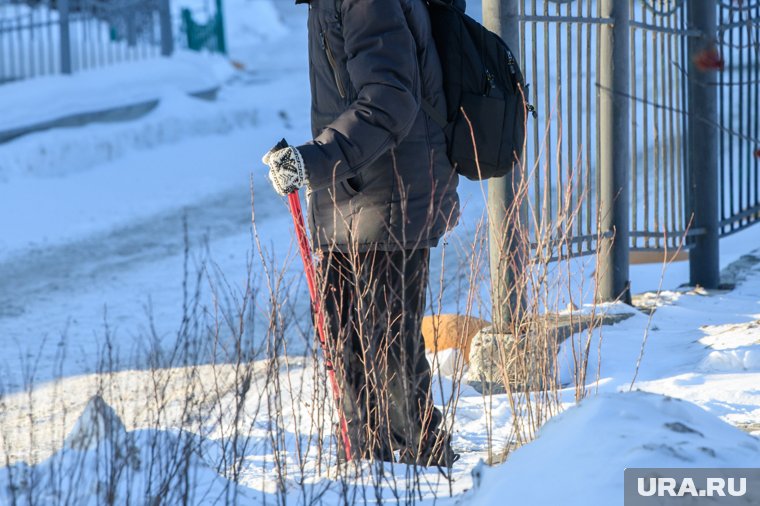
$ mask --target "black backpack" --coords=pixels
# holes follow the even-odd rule
[[[443,128],[447,138],[448,156],[459,174],[471,180],[479,180],[506,175],[521,156],[525,137],[525,117],[528,110],[535,115],[535,109],[527,103],[528,91],[521,71],[511,51],[503,40],[453,5],[453,0],[427,0],[433,35],[442,66],[444,90],[447,103],[447,115],[445,119],[426,102],[421,107]]]
[[[446,118],[442,116],[425,100],[420,106],[445,132],[449,159],[459,174],[471,180],[480,180],[504,176],[510,172],[516,160],[521,157],[525,136],[525,112],[536,114],[535,108],[527,102],[528,92],[522,73],[511,51],[501,38],[467,15],[455,5],[455,0],[425,0],[429,10],[433,36],[442,66],[444,92],[447,104]],[[341,0],[335,0],[339,11]]]

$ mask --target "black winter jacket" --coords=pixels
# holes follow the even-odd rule
[[[419,106],[425,99],[443,115],[445,108],[440,64],[431,33],[429,16],[424,0],[310,0],[308,21],[313,141],[298,147],[305,164],[309,185],[309,218],[315,249],[335,248],[340,251],[376,249],[395,250],[436,246],[441,237],[458,219],[459,203],[456,191],[458,178],[446,155],[445,137],[441,129]]]

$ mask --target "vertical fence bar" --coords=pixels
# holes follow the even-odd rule
[[[5,44],[4,42],[6,30],[5,25],[5,20],[0,18],[0,84],[9,79],[10,74],[5,71],[6,64],[5,63],[8,58],[6,54]]]
[[[77,70],[86,70],[92,67],[91,66],[92,42],[90,33],[93,20],[87,8],[80,7],[79,10],[78,23],[80,25],[81,35],[77,42],[80,47],[80,59]]]
[[[552,142],[554,140],[552,126],[552,116],[556,116],[552,103],[552,96],[553,92],[551,84],[550,64],[551,60],[550,49],[550,29],[553,24],[548,21],[544,21],[542,26],[543,44],[544,51],[543,70],[543,80],[542,87],[544,91],[544,100],[543,109],[546,126],[545,131],[544,158],[541,164],[543,170],[544,182],[544,201],[542,205],[543,213],[545,219],[544,223],[548,226],[554,219],[552,207],[553,181],[551,168],[553,147]],[[543,0],[543,6],[542,11],[543,15],[547,17],[550,15],[549,10],[548,0]]]
[[[719,179],[721,189],[719,195],[720,223],[726,223],[726,219],[732,214],[729,207],[727,192],[723,190],[727,180],[727,173],[730,166],[726,154],[728,150],[727,144],[729,140],[723,131],[719,138],[719,153],[723,154],[719,158]],[[719,87],[719,108],[718,117],[721,125],[730,125],[730,117],[727,112],[727,100],[726,95],[731,86],[726,81],[726,75],[722,71],[719,75],[718,89]],[[693,206],[691,202],[691,195],[687,187],[686,197],[689,204],[686,209],[687,214],[686,219],[690,219]],[[720,226],[720,233],[725,233],[730,224]],[[722,6],[719,9],[719,19],[723,18],[724,10]],[[687,151],[686,155],[687,163],[689,159]],[[725,44],[725,34],[722,37]],[[687,51],[691,48],[687,44]],[[687,182],[688,180],[688,166],[687,168]]]
[[[577,133],[577,186],[578,190],[577,195],[577,201],[573,204],[577,206],[578,214],[576,221],[576,234],[580,237],[584,235],[583,230],[584,192],[589,190],[584,187],[584,183],[583,138],[583,110],[584,112],[582,77],[583,51],[582,44],[584,28],[590,28],[586,25],[582,24],[578,24],[576,28],[576,57],[577,63],[575,68],[576,78],[576,123],[575,127]],[[582,3],[578,1],[577,5],[576,16],[582,17]],[[583,244],[578,241],[576,252],[580,255],[583,251]],[[573,160],[574,167],[576,164],[576,160]]]
[[[731,82],[738,80],[740,84],[732,89],[738,88],[738,128],[740,132],[744,133],[744,125],[743,123],[746,100],[744,90],[746,86],[744,71],[744,63],[745,43],[744,38],[745,30],[738,30],[738,44],[740,49],[738,53],[738,76],[736,76],[736,72],[732,70]],[[745,144],[743,136],[738,136],[737,142],[739,155],[737,156],[738,176],[738,191],[737,200],[739,213],[747,209],[744,196],[745,164],[745,153],[749,153],[748,149],[745,151]],[[744,219],[737,221],[737,227],[741,228],[745,221]],[[744,15],[741,11],[738,16],[739,20],[743,20]],[[735,63],[730,61],[732,68]],[[744,4],[738,4],[740,8]],[[734,60],[733,54],[731,60]]]
[[[643,209],[642,228],[646,231],[650,231],[651,211],[651,191],[650,162],[649,142],[651,125],[649,119],[649,89],[648,80],[643,80],[642,87],[643,105],[641,106],[643,110],[642,117],[643,117],[642,144],[644,147],[642,154],[642,166],[643,182],[642,186],[643,200]],[[645,75],[650,73],[651,70],[649,65],[650,53],[648,43],[649,37],[645,30],[641,30],[642,50],[642,68]],[[644,2],[641,2],[641,19],[647,24],[649,12]],[[644,239],[644,248],[649,248],[651,245],[651,236],[647,235]]]
[[[160,27],[161,49],[161,56],[169,56],[173,53],[174,45],[171,16],[170,0],[159,0],[159,6]]]
[[[52,14],[53,9],[48,6],[46,20],[46,39],[47,43],[46,48],[47,49],[48,69],[47,74],[56,74],[56,62],[53,48],[55,47],[53,41],[53,28],[54,24]]]
[[[224,17],[222,0],[216,0],[216,12],[215,16],[216,24],[217,50],[223,54],[227,54],[227,50],[226,37],[224,25]],[[519,39],[519,26],[514,26],[517,32],[511,36],[517,41]],[[519,53],[519,46],[511,46],[517,55]]]
[[[601,17],[613,19],[613,23],[603,25],[600,30],[599,118],[600,132],[600,197],[602,245],[601,251],[604,256],[601,263],[600,298],[604,301],[620,300],[631,303],[629,275],[629,194],[630,190],[629,171],[630,160],[629,147],[629,77],[630,73],[629,50],[629,7],[627,3],[614,0],[601,0]]]
[[[23,13],[19,4],[16,4],[16,16],[15,20],[16,28],[16,33],[14,38],[17,44],[17,58],[16,62],[17,64],[17,71],[20,78],[29,78],[27,68],[25,71],[25,59],[24,61],[25,46],[23,38],[23,27],[24,21],[22,17]]]
[[[754,115],[754,139],[760,139],[760,113],[756,113],[760,108],[760,26],[756,26],[754,32],[754,42],[755,46],[754,61],[754,81],[753,85],[754,95],[754,107],[752,110],[757,111]],[[760,205],[760,142],[755,146],[754,157],[754,167],[753,171],[754,177],[754,199],[751,203],[753,207]],[[754,15],[754,19],[760,19],[760,3],[758,3],[755,9]],[[755,214],[751,221],[754,223],[760,219],[760,215]]]
[[[28,36],[28,44],[27,49],[29,60],[29,77],[36,77],[38,74],[38,63],[36,59],[37,37],[35,32],[37,28],[32,28],[27,30]],[[37,15],[39,11],[38,7],[34,7],[29,9],[28,24],[30,27],[34,27],[38,24]]]
[[[130,5],[128,9],[126,9],[124,13],[126,22],[126,37],[127,45],[130,49],[131,56],[136,56],[137,36],[137,23],[136,14],[137,16],[136,6]]]
[[[660,183],[657,193],[662,203],[658,206],[660,216],[656,219],[655,230],[658,234],[657,243],[657,248],[663,248],[663,233],[669,231],[668,224],[668,165],[667,152],[669,141],[667,137],[667,106],[659,109],[659,142],[656,146],[656,152],[659,152],[659,175],[657,179]],[[655,50],[655,55],[659,55],[659,67],[655,67],[659,84],[659,98],[654,101],[658,103],[667,104],[667,87],[665,78],[667,73],[667,64],[665,51],[664,34],[657,34],[653,43]],[[663,26],[663,17],[659,16],[656,26]]]
[[[631,127],[631,191],[632,203],[631,230],[635,231],[639,231],[639,216],[638,209],[639,191],[638,148],[638,128],[640,128],[639,122],[635,120],[635,124]],[[631,62],[637,62],[637,36],[638,32],[635,27],[631,27],[629,37],[630,53]],[[635,66],[630,73],[630,82],[629,89],[632,96],[639,96],[637,85],[637,77],[641,70]],[[636,4],[633,2],[630,3],[629,16],[635,20],[635,10]],[[638,118],[638,114],[639,104],[632,103],[633,113],[633,118]],[[631,238],[633,248],[637,248],[639,242],[636,236]]]
[[[664,182],[661,158],[662,150],[662,137],[660,125],[660,112],[656,109],[652,110],[653,127],[653,179],[654,190],[653,193],[654,198],[653,207],[654,212],[651,232],[655,232],[654,243],[655,248],[661,248],[660,234],[663,232],[660,223],[661,191],[662,183]],[[660,89],[658,75],[661,74],[660,65],[660,58],[657,43],[659,38],[656,30],[648,34],[651,38],[652,48],[653,74],[651,74],[652,90],[652,99],[654,103],[661,104]],[[652,12],[652,26],[656,26],[657,22],[657,15]]]
[[[69,0],[58,0],[58,4],[60,31],[60,61],[61,73],[66,74],[72,74],[71,46],[70,30],[69,7]]]
[[[540,130],[538,121],[532,121],[533,141],[533,158],[531,158],[531,166],[536,159],[537,167],[529,169],[533,172],[534,188],[534,213],[538,216],[534,225],[536,230],[542,228],[548,219],[543,211],[542,196],[541,173],[539,155],[541,151],[540,146]],[[531,25],[531,43],[530,47],[534,50],[530,51],[531,85],[533,104],[539,104],[538,67],[539,56],[535,50],[538,46],[538,23],[534,22]],[[537,12],[537,0],[530,0],[530,15],[535,16]],[[527,65],[528,59],[521,61],[523,65]],[[523,48],[523,54],[530,54]]]
[[[728,182],[729,191],[722,190],[721,193],[727,195],[728,207],[728,216],[732,218],[739,211],[734,201],[735,195],[735,162],[734,158],[735,148],[735,135],[722,135],[727,138],[728,166],[727,164]],[[725,124],[733,128],[733,116],[735,113],[735,93],[733,87],[734,78],[731,72],[726,76],[728,87],[728,104],[726,122]],[[721,19],[725,17],[730,20],[733,19],[731,9],[721,5]],[[730,51],[735,44],[734,38],[735,34],[734,30],[729,30],[729,45],[727,49]],[[730,231],[734,230],[736,225],[736,221],[731,219],[728,226]],[[722,76],[726,73],[720,72]]]
[[[12,24],[10,21],[7,23],[8,43],[8,48],[7,52],[8,58],[8,72],[9,80],[13,80],[17,74],[15,60],[16,62],[16,53],[15,42],[14,38],[15,34],[13,30]],[[13,17],[12,20],[16,20]]]
[[[556,86],[551,88],[554,98],[554,111],[557,127],[556,140],[558,141],[556,147],[556,159],[548,159],[549,171],[551,171],[552,161],[555,165],[556,197],[555,203],[556,207],[555,224],[559,234],[563,236],[563,230],[565,226],[565,219],[563,211],[563,203],[564,189],[562,169],[563,165],[563,154],[562,150],[565,132],[562,92],[564,87],[563,72],[562,42],[561,38],[562,21],[552,23],[555,41],[554,46],[555,60],[552,66],[555,72]],[[554,14],[558,19],[561,15],[560,4],[554,3]],[[558,245],[556,253],[560,256],[564,254],[564,245]],[[546,84],[547,89],[550,89],[548,78]],[[551,59],[547,58],[546,62],[547,66]],[[547,44],[547,48],[551,48],[551,44]]]
[[[585,154],[586,176],[586,228],[585,232],[591,237],[598,226],[594,220],[598,220],[598,216],[595,212],[599,201],[595,198],[599,189],[594,187],[592,181],[592,153],[594,153],[596,144],[592,142],[592,138],[591,117],[598,112],[594,108],[595,103],[592,99],[592,68],[596,67],[591,65],[594,60],[592,50],[594,43],[594,33],[596,29],[589,25],[586,26],[586,55],[585,78],[585,102],[587,114],[585,125],[585,138],[586,150]],[[586,17],[592,17],[592,8],[589,0],[586,4]],[[593,249],[598,249],[598,244],[587,241],[586,248],[590,251]],[[582,14],[579,9],[579,18]]]
[[[681,130],[679,155],[681,159],[679,166],[679,172],[680,180],[679,189],[681,193],[681,208],[683,224],[681,230],[686,230],[692,226],[690,219],[690,214],[689,193],[686,188],[689,184],[688,165],[688,147],[689,143],[688,138],[688,76],[682,75],[681,80],[681,90],[680,106],[682,111],[680,124]],[[688,37],[682,35],[679,39],[680,60],[684,68],[688,68],[687,62],[688,54]],[[679,28],[685,33],[688,28],[687,12],[682,10],[680,18]],[[689,241],[685,241],[687,245]]]
[[[511,211],[515,201],[515,192],[520,186],[523,175],[519,165],[506,176],[488,180],[488,191],[489,247],[494,330],[499,333],[506,332],[507,325],[515,318],[522,307],[522,302],[515,286],[515,280],[522,269],[521,247],[520,240],[524,231],[517,229],[524,224],[525,204],[521,205],[519,211],[521,223],[509,222],[515,213]],[[502,37],[516,57],[520,56],[519,17],[519,0],[483,0],[483,18],[485,26]]]
[[[699,232],[690,251],[690,283],[708,288],[717,288],[720,282],[719,262],[718,159],[718,112],[717,89],[712,85],[717,79],[716,69],[698,67],[695,63],[695,57],[706,51],[714,50],[717,21],[715,0],[691,0],[687,5],[688,27],[702,32],[700,37],[690,37],[688,43],[688,185],[687,192],[690,211],[694,218],[693,228]]]

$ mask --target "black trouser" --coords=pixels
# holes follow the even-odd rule
[[[440,424],[441,412],[433,407],[430,393],[431,373],[426,357],[421,330],[429,272],[429,249],[413,251],[374,251],[349,255],[335,252],[324,254],[322,267],[325,310],[336,371],[342,392],[342,409],[348,423],[354,457],[373,456],[389,460],[394,449],[407,449],[415,453],[420,442]]]

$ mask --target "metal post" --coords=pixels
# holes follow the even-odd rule
[[[694,0],[686,3],[689,29],[700,30],[702,37],[688,37],[688,152],[687,193],[690,210],[688,218],[693,217],[692,229],[698,233],[689,252],[690,266],[690,283],[708,288],[718,288],[720,281],[719,248],[719,231],[718,124],[718,89],[712,83],[717,82],[717,73],[715,69],[698,68],[694,62],[694,57],[704,51],[714,50],[714,37],[717,29],[716,0]]]
[[[174,45],[172,25],[172,20],[170,4],[169,0],[159,0],[160,36],[161,34],[161,52],[162,56],[171,56],[174,49]]]
[[[126,38],[128,47],[132,48],[136,47],[137,43],[137,10],[136,6],[132,5],[124,11],[124,13],[126,24]]]
[[[226,38],[224,26],[224,13],[223,9],[222,0],[216,0],[216,25],[217,47],[219,53],[227,55],[227,51]]]
[[[598,190],[600,210],[601,253],[599,298],[603,301],[621,300],[631,304],[629,273],[629,194],[630,190],[629,169],[630,164],[629,129],[629,77],[630,73],[629,50],[629,3],[616,0],[601,0],[601,16],[612,20],[611,24],[600,25],[600,70],[598,91],[600,107],[598,120],[600,124],[600,156],[599,165],[601,186]]]
[[[59,29],[60,41],[60,61],[61,73],[66,74],[72,74],[71,49],[70,29],[69,16],[69,0],[58,0],[57,6],[58,6],[59,19],[60,31]]]
[[[519,278],[523,263],[523,242],[520,238],[525,237],[524,226],[526,222],[527,208],[524,202],[515,203],[515,193],[520,187],[523,175],[517,164],[514,170],[506,176],[488,180],[488,191],[489,247],[494,329],[496,333],[506,333],[508,324],[518,317],[523,305],[522,294],[514,282]],[[505,41],[516,57],[520,54],[519,0],[482,0],[484,26],[501,37]],[[518,212],[521,217],[519,224],[514,222],[514,218]],[[512,209],[517,204],[520,209]]]

